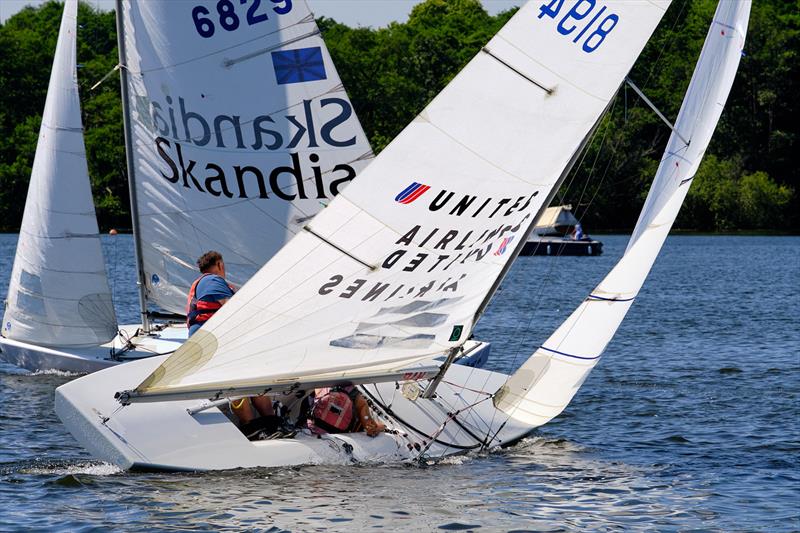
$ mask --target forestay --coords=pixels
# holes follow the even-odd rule
[[[562,411],[580,387],[603,353],[636,297],[660,250],[679,211],[720,117],[735,77],[744,44],[750,9],[750,0],[721,0],[717,9],[675,125],[677,132],[671,136],[642,211],[625,253],[617,265],[578,308],[510,379],[495,401],[497,406],[515,419],[537,426],[545,423]],[[688,139],[688,146],[680,137]]]
[[[198,274],[195,259],[212,248],[223,253],[230,282],[241,286],[372,159],[372,152],[305,1],[159,1],[123,2],[123,23],[132,125],[133,163],[146,298],[152,304],[171,312],[184,313],[188,289]]]
[[[2,331],[4,337],[42,345],[75,346],[99,345],[110,340],[116,334],[116,319],[107,278],[93,202],[86,159],[77,82],[76,58],[77,0],[66,0],[49,85],[10,284]]]
[[[395,367],[458,347],[469,337],[477,309],[490,290],[574,153],[608,104],[664,12],[667,2],[536,2],[526,3],[489,43],[355,181],[313,220],[195,335],[132,393],[131,399],[218,387],[230,392],[242,386],[326,374],[345,378],[350,374]]]

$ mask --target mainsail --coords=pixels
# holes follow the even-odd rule
[[[138,218],[136,225],[147,302],[175,314],[184,312],[187,290],[198,274],[195,259],[211,248],[223,253],[230,282],[241,286],[311,218],[353,179],[374,156],[305,0],[274,0],[270,2],[182,2],[165,1],[127,2],[122,3],[123,64],[127,73],[131,127],[132,163]]]
[[[43,345],[74,346],[98,345],[110,340],[116,333],[116,319],[107,277],[90,185],[83,135],[77,80],[76,58],[77,0],[66,0],[57,44],[11,279],[1,333],[8,338]]]
[[[378,157],[254,277],[208,323],[137,388],[125,395],[132,401],[146,397],[168,397],[216,387],[230,392],[247,385],[335,374],[340,377],[404,365],[461,346],[469,336],[478,309],[491,290],[565,168],[610,101],[666,9],[668,2],[556,2],[529,2]]]
[[[599,359],[630,308],[654,262],[675,220],[721,115],[736,74],[744,44],[751,4],[749,0],[720,0],[717,9],[675,125],[675,131],[670,138],[641,214],[622,259],[590,295],[511,378],[495,399],[496,406],[515,419],[537,426],[545,423],[560,413],[570,401]]]

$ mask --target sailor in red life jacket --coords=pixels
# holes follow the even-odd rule
[[[191,286],[187,300],[187,326],[189,330],[189,336],[193,335],[203,324],[233,296],[236,289],[225,281],[225,266],[221,254],[215,251],[209,251],[201,256],[197,261],[201,275]]]
[[[371,437],[375,437],[385,430],[385,425],[375,420],[371,415],[369,405],[361,393],[353,385],[344,387],[324,388],[316,389],[313,397],[309,397],[311,405],[310,416],[307,422],[310,430],[317,434],[323,433],[364,432]]]
[[[233,295],[236,289],[225,280],[226,272],[222,255],[216,251],[208,251],[196,261],[202,275],[191,285],[187,300],[187,324],[190,336],[203,326]],[[274,412],[271,399],[267,396],[260,396],[251,398],[244,398],[231,402],[234,411],[243,426],[262,416],[273,416]]]

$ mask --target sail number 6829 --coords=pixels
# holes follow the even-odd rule
[[[604,18],[600,18],[606,13],[607,6],[599,5],[597,0],[577,0],[572,7],[559,19],[565,0],[553,0],[540,6],[539,20],[546,16],[558,21],[556,28],[560,34],[566,36],[575,34],[572,42],[577,43],[583,39],[581,46],[582,50],[587,53],[592,53],[602,44],[606,37],[616,26],[619,21],[619,16],[613,13],[607,14]],[[588,31],[594,26],[593,32]]]
[[[268,20],[267,7],[261,7],[262,0],[219,0],[216,4],[216,14],[212,15],[211,11],[205,6],[197,6],[192,9],[192,18],[196,29],[199,35],[204,38],[209,38],[213,36],[216,30],[215,20],[225,31],[234,31],[239,27],[242,18],[251,26]],[[272,10],[279,15],[284,15],[292,11],[292,0],[269,0],[273,5]],[[237,13],[237,3],[243,6],[249,5],[244,13],[244,8],[240,8],[241,13]]]

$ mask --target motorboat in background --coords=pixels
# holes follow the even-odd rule
[[[603,244],[585,234],[581,224],[572,212],[572,206],[567,204],[547,208],[540,219],[531,235],[525,243],[520,255],[525,256],[539,255],[554,256],[593,256],[602,254]]]

